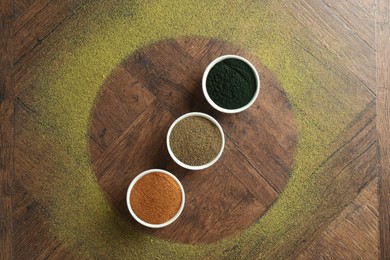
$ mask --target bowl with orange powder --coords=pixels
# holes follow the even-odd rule
[[[128,187],[126,200],[129,211],[136,221],[145,226],[151,228],[161,228],[169,225],[175,221],[179,217],[183,210],[185,202],[185,193],[182,185],[178,179],[174,175],[167,171],[159,169],[151,169],[141,173],[135,177]]]

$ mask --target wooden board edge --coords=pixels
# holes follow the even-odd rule
[[[12,38],[12,19],[14,8],[12,0],[4,0],[0,2],[0,21],[1,25],[0,36],[0,117],[0,221],[0,259],[11,259],[13,255],[12,240],[12,184],[13,158],[13,140],[14,136],[13,115],[13,87],[12,64],[13,47]]]
[[[379,145],[380,164],[379,171],[379,214],[380,236],[380,259],[390,259],[390,65],[389,61],[390,53],[390,0],[377,0],[375,16],[376,24],[376,44],[377,54],[376,58],[377,70],[376,76],[377,84],[377,130]]]

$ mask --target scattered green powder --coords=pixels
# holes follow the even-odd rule
[[[215,158],[216,158],[221,149],[222,143],[222,136],[217,126],[209,120],[200,116],[190,116],[179,121],[172,130],[169,141],[170,142],[170,146],[175,156],[182,162],[188,165],[194,166],[198,166],[206,164],[210,162]]]
[[[219,106],[228,109],[237,109],[245,106],[251,101],[256,92],[257,84],[255,75],[252,69],[248,64],[241,60],[233,58],[228,58],[216,63],[210,70],[206,82],[206,89],[211,99]]]
[[[228,10],[225,1],[172,1],[168,0],[146,1],[116,0],[110,1],[90,0],[41,43],[43,49],[37,55],[37,65],[29,67],[20,98],[33,112],[34,122],[30,122],[21,117],[19,109],[15,110],[16,142],[24,141],[36,158],[42,158],[47,167],[26,180],[34,182],[27,187],[37,186],[48,192],[37,192],[41,189],[31,188],[31,193],[51,214],[50,229],[57,238],[63,241],[75,241],[81,248],[82,258],[154,259],[214,259],[261,258],[274,259],[285,258],[295,247],[301,238],[320,226],[326,216],[339,209],[325,207],[325,203],[343,197],[343,192],[325,198],[318,195],[318,187],[324,187],[334,181],[317,166],[333,151],[327,151],[329,146],[346,126],[370,101],[361,83],[343,64],[345,52],[350,56],[359,56],[358,51],[343,45],[338,46],[337,53],[332,53],[330,48],[314,44],[309,30],[301,25],[285,6],[292,6],[299,9],[301,5],[293,5],[293,1],[231,1]],[[124,221],[121,217],[110,209],[100,190],[92,171],[88,156],[88,119],[100,87],[106,78],[122,59],[144,46],[165,38],[178,38],[184,35],[216,38],[240,46],[256,56],[274,73],[284,88],[295,112],[298,132],[298,141],[294,169],[288,184],[276,203],[261,219],[238,236],[208,245],[185,245],[154,238],[138,230]]]

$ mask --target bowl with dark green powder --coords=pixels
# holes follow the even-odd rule
[[[217,58],[210,63],[203,74],[202,85],[204,96],[211,106],[220,111],[226,113],[237,113],[243,111],[251,106],[255,101],[259,93],[260,87],[260,79],[257,71],[253,64],[241,56],[233,55],[225,55]]]
[[[170,127],[167,134],[167,146],[169,154],[176,163],[185,168],[191,170],[202,170],[214,164],[219,159],[222,154],[225,143],[224,133],[219,123],[212,117],[206,114],[198,112],[192,112],[183,115],[175,120]]]

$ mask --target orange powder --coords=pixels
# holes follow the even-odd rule
[[[175,180],[171,177],[163,173],[155,172],[141,177],[135,184],[132,189],[130,195],[130,200],[131,208],[138,218],[150,224],[160,224],[168,221],[176,214],[180,207],[182,198],[181,189]]]

